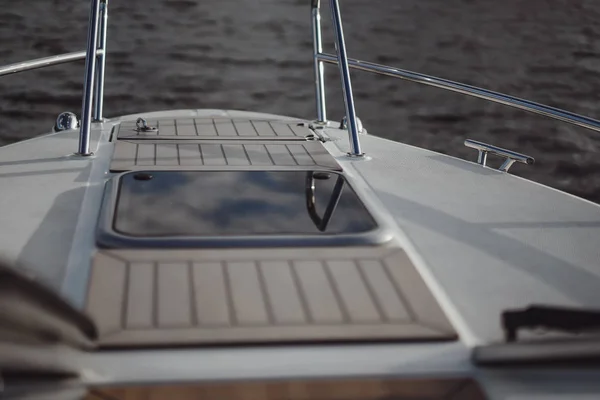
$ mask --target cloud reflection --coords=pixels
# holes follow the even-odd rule
[[[325,232],[320,232],[309,216],[306,205],[306,171],[152,171],[152,180],[135,180],[135,172],[123,176],[120,191],[114,229],[126,235],[155,237],[176,236],[219,236],[281,234],[312,234],[316,235],[365,232],[376,228],[375,223],[352,189],[346,184],[329,224]],[[336,180],[334,175],[328,180],[315,180],[315,202],[318,213],[322,216],[330,200]]]

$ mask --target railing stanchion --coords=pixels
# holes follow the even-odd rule
[[[323,49],[322,40],[321,17],[320,12],[320,0],[312,0],[312,22],[313,44],[314,73],[315,75],[315,91],[317,114],[317,121],[323,123],[327,122],[325,85],[324,80],[324,63],[318,59],[318,55],[322,53]]]
[[[101,0],[99,23],[100,24],[98,41],[98,49],[103,51],[97,56],[96,84],[95,87],[95,102],[94,121],[103,121],[103,103],[104,93],[105,71],[106,59],[107,55],[106,51],[107,37],[108,9],[108,0]]]
[[[91,116],[92,118],[93,99],[97,46],[98,41],[99,19],[98,19],[100,4],[100,0],[92,0],[91,4],[88,33],[86,62],[84,88],[80,131],[78,151],[78,155],[86,156],[91,155],[90,148]]]
[[[349,154],[353,156],[363,156],[360,146],[357,121],[354,101],[346,49],[340,10],[339,4],[338,0],[330,0],[334,28],[336,40],[336,45],[337,55],[341,78],[345,105],[348,130],[350,138],[350,144],[351,150]]]

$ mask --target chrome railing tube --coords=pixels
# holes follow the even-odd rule
[[[336,42],[337,58],[341,77],[346,113],[348,130],[350,139],[350,155],[357,156],[363,156],[360,146],[358,132],[358,128],[349,67],[343,30],[340,9],[338,0],[330,0],[331,9],[335,35]]]
[[[91,119],[92,115],[94,84],[96,61],[96,55],[98,39],[99,23],[98,14],[99,16],[100,0],[92,0],[91,5],[89,21],[87,47],[85,75],[83,96],[81,121],[79,141],[78,154],[84,156],[91,155],[90,147]]]
[[[318,122],[327,122],[326,108],[326,104],[324,76],[324,63],[316,58],[323,52],[320,6],[320,0],[312,0],[312,20],[313,46],[314,71],[315,77],[315,93],[317,113],[317,118]]]
[[[99,29],[98,48],[102,53],[97,56],[97,67],[95,93],[95,102],[94,121],[103,121],[103,106],[104,92],[105,72],[106,58],[107,54],[106,52],[107,34],[108,12],[108,0],[101,0],[100,9],[100,17],[99,21],[100,25]]]
[[[0,67],[0,77],[6,75],[23,72],[25,71],[42,68],[85,59],[86,57],[86,51],[78,51],[80,52],[75,52],[26,61],[12,64],[6,66]]]
[[[423,74],[387,66],[354,59],[348,59],[349,66],[355,69],[378,74],[390,76],[463,94],[480,98],[512,107],[539,114],[555,119],[592,130],[600,132],[600,121],[564,110],[508,95],[503,94],[485,89]],[[334,64],[338,64],[338,58],[334,55],[322,53],[318,55],[318,59],[324,62]]]

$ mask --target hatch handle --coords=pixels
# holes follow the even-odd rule
[[[476,149],[479,153],[477,162],[482,166],[486,166],[488,154],[493,154],[500,157],[506,158],[505,162],[500,166],[499,171],[508,172],[509,168],[516,162],[531,165],[535,164],[535,159],[530,156],[505,149],[492,145],[470,139],[466,139],[463,144],[467,147]]]
[[[306,186],[305,190],[306,198],[306,206],[311,219],[319,231],[324,232],[340,199],[344,185],[344,178],[339,174],[332,193],[332,194],[326,209],[322,218],[319,215],[316,209],[315,188],[315,180],[328,179],[330,178],[332,174],[327,172],[317,172],[309,171],[306,175]]]
[[[140,118],[137,119],[136,124],[136,130],[137,132],[150,133],[154,133],[158,132],[158,128],[153,126],[149,126],[146,120],[146,119],[140,117]]]

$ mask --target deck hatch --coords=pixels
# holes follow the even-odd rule
[[[125,172],[113,182],[105,201],[98,242],[106,247],[140,247],[149,246],[170,247],[243,246],[284,244],[288,242],[309,245],[325,240],[322,244],[364,244],[376,242],[379,228],[376,221],[342,174],[323,170],[295,171],[291,170],[269,171],[149,171]]]
[[[159,131],[148,133],[141,132],[136,129],[136,120],[120,122],[117,138],[122,139],[148,139],[152,140],[169,139],[202,139],[206,138],[225,139],[235,139],[302,140],[308,135],[314,134],[304,121],[247,119],[238,119],[222,117],[206,118],[195,118],[148,119],[146,124],[156,127]]]

